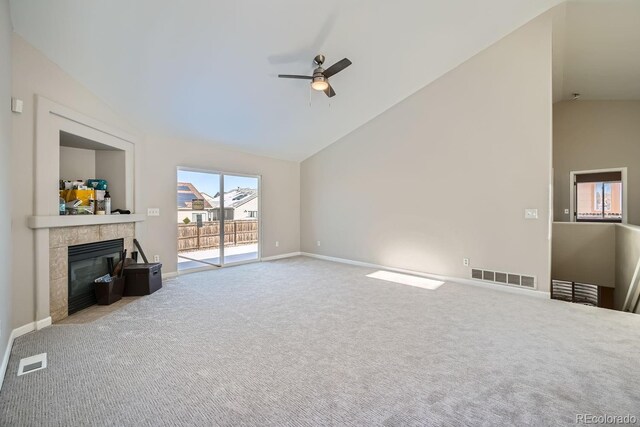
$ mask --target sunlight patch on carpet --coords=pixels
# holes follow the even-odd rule
[[[431,290],[435,290],[445,283],[444,282],[416,276],[380,270],[367,275],[367,277],[387,281]]]

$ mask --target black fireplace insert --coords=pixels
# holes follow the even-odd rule
[[[114,240],[104,241],[73,246],[68,247],[68,313],[71,314],[97,303],[94,289],[94,280],[99,277],[109,273],[111,267],[120,261],[121,254],[123,250],[123,239],[116,239]]]

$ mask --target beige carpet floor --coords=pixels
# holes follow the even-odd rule
[[[610,311],[467,285],[448,283],[433,291],[367,278],[368,269],[300,257],[186,275],[167,282],[162,290],[89,323],[57,325],[16,339],[0,399],[0,426],[72,426],[271,425],[275,426],[350,425],[368,426],[443,425],[574,425],[578,414],[640,415],[640,316]],[[49,367],[17,378],[18,359],[42,352],[48,353]]]

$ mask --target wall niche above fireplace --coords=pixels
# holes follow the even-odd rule
[[[59,180],[65,180],[70,181],[81,180],[86,183],[86,179],[105,179],[108,183],[108,188],[112,201],[112,209],[126,209],[127,203],[126,196],[130,190],[127,186],[126,156],[127,152],[124,148],[120,148],[95,141],[61,130],[59,134],[59,142],[60,146],[59,153],[60,160],[59,169]]]
[[[112,209],[125,209],[135,214],[135,190],[136,138],[110,126],[68,109],[45,98],[37,96],[37,105],[35,153],[35,192],[34,215],[30,221],[31,228],[39,228],[38,222],[49,221],[46,217],[56,217],[54,221],[56,227],[74,223],[75,219],[59,215],[59,179],[69,180],[98,178],[108,180],[112,202]],[[94,175],[92,176],[72,176],[74,175]],[[102,219],[98,223],[109,220]]]

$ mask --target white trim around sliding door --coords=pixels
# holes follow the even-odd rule
[[[262,203],[261,190],[262,184],[261,179],[261,175],[256,175],[233,172],[228,172],[212,169],[207,169],[182,166],[176,166],[176,178],[178,171],[198,172],[202,173],[215,174],[219,175],[220,182],[219,186],[222,194],[225,190],[224,185],[224,176],[231,176],[253,178],[257,179],[258,205],[258,252],[255,260],[242,261],[226,263],[224,261],[224,224],[221,228],[220,238],[221,238],[220,254],[219,255],[220,261],[219,265],[208,265],[182,271],[178,271],[178,274],[185,274],[193,272],[202,271],[219,268],[227,266],[232,266],[262,261],[262,246],[263,242],[262,235]],[[221,196],[221,216],[223,220],[225,213],[224,208],[224,198]]]

